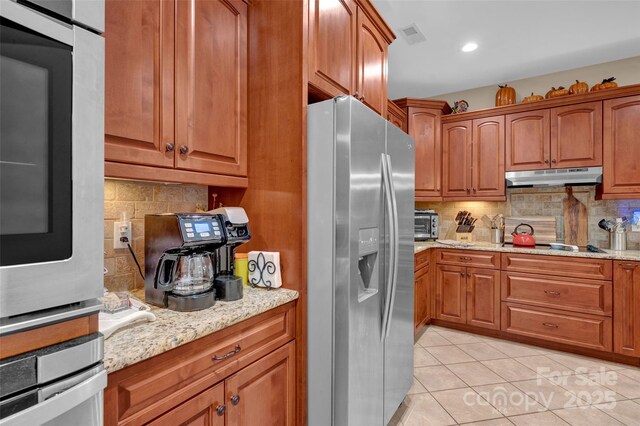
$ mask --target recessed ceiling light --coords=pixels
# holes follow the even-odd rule
[[[477,49],[478,47],[478,45],[477,44],[473,42],[469,42],[463,46],[461,50],[464,52],[471,52]]]

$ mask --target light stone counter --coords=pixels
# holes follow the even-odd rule
[[[533,254],[558,256],[592,258],[620,260],[627,261],[640,261],[640,250],[614,251],[605,249],[605,253],[577,252],[572,252],[556,250],[542,249],[516,248],[509,246],[504,247],[500,244],[494,244],[486,242],[474,242],[472,247],[459,247],[441,244],[437,242],[415,242],[414,249],[414,254],[432,248],[446,248],[460,250],[475,250]]]
[[[269,290],[245,286],[243,299],[232,302],[225,302],[217,301],[213,307],[203,310],[192,312],[178,312],[151,306],[156,317],[156,321],[134,324],[117,331],[104,342],[104,366],[109,373],[113,372],[190,342],[292,301],[298,298],[298,291],[280,288]],[[138,290],[131,293],[142,301],[144,294],[142,290]]]

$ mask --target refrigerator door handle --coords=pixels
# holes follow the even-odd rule
[[[386,209],[389,220],[389,237],[390,241],[389,248],[389,268],[386,281],[385,290],[385,302],[383,311],[381,339],[383,342],[388,334],[387,328],[389,323],[390,305],[392,301],[393,274],[396,255],[395,249],[396,231],[395,225],[393,220],[394,216],[394,210],[392,196],[391,180],[389,174],[388,157],[385,153],[381,153],[382,173],[386,204]]]
[[[393,230],[390,234],[391,243],[393,247],[394,256],[392,265],[392,276],[390,293],[391,293],[390,301],[388,306],[387,323],[384,328],[385,332],[385,339],[389,333],[391,320],[393,315],[393,309],[397,284],[397,280],[399,264],[399,249],[400,247],[399,234],[398,211],[396,195],[391,163],[391,157],[386,155],[387,159],[386,163],[387,167],[387,175],[389,183],[393,216],[392,215],[393,222],[392,226]]]

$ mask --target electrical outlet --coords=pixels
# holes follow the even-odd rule
[[[132,242],[132,229],[130,221],[125,221],[123,222],[114,222],[114,231],[113,235],[114,243],[114,249],[127,248],[127,244]],[[126,241],[120,240],[125,236]]]

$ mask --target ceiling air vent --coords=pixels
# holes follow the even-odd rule
[[[401,33],[407,42],[411,45],[425,41],[426,41],[426,37],[424,35],[420,30],[415,23],[407,27],[400,29]]]

